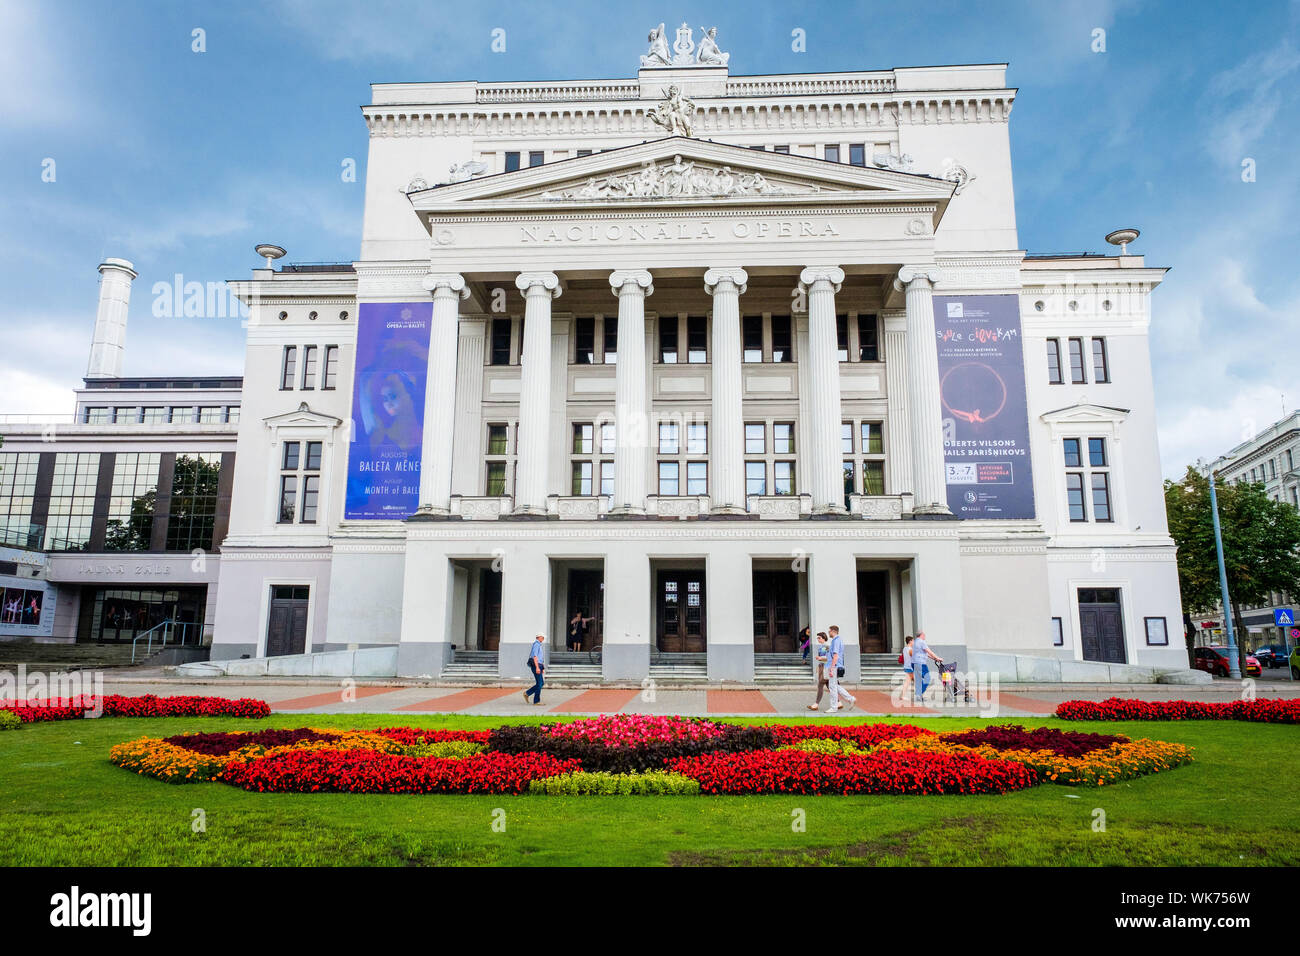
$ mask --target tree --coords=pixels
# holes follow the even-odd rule
[[[1241,605],[1269,604],[1271,592],[1295,592],[1300,581],[1300,511],[1290,505],[1269,498],[1262,483],[1224,483],[1220,478],[1215,485],[1231,607],[1223,611],[1233,616],[1243,674],[1245,651],[1240,638],[1245,633],[1239,609]],[[1170,532],[1178,546],[1178,572],[1189,652],[1193,634],[1189,613],[1204,613],[1218,608],[1221,599],[1208,478],[1190,466],[1180,482],[1165,481],[1165,500]]]

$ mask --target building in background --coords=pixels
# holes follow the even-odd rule
[[[777,76],[732,76],[725,64],[651,53],[632,79],[569,82],[376,84],[364,113],[370,140],[360,258],[336,267],[274,269],[273,259],[232,287],[251,310],[230,532],[224,540],[213,659],[240,662],[231,672],[311,673],[312,667],[444,677],[519,677],[532,635],[546,633],[560,667],[571,617],[593,617],[585,641],[602,643],[602,676],[623,681],[689,673],[715,680],[760,680],[787,663],[799,625],[841,626],[851,676],[891,666],[906,634],[922,629],[947,657],[1012,678],[1137,679],[1186,666],[1173,544],[1164,517],[1148,341],[1151,293],[1165,275],[1136,255],[1027,256],[1016,239],[1008,125],[1013,99],[1003,64]]]
[[[76,390],[71,413],[39,416],[0,416],[0,546],[13,555],[15,568],[40,568],[32,579],[12,582],[0,557],[0,582],[5,592],[0,611],[0,638],[30,637],[67,642],[128,643],[140,635],[167,626],[169,640],[195,643],[211,636],[222,538],[227,527],[241,399],[240,377],[122,377],[121,372],[130,288],[136,272],[126,260],[109,259],[100,265],[100,295],[85,386]],[[16,619],[7,609],[21,589],[23,611]],[[27,594],[39,583],[41,608],[34,609]]]

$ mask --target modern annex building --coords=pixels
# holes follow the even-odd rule
[[[659,30],[634,79],[523,83],[379,83],[363,111],[370,139],[360,257],[348,264],[275,269],[278,247],[259,246],[267,266],[231,286],[251,310],[228,529],[221,542],[212,657],[250,671],[454,675],[467,657],[495,656],[500,677],[521,676],[528,643],[541,631],[559,653],[574,613],[592,618],[586,639],[602,641],[604,678],[635,681],[686,662],[715,680],[750,680],[794,649],[798,627],[839,625],[849,651],[848,671],[894,661],[905,635],[924,629],[941,655],[1015,679],[1138,679],[1185,667],[1174,550],[1164,518],[1148,345],[1151,293],[1165,274],[1136,255],[1027,256],[1016,237],[1008,123],[1014,99],[1002,64],[775,76],[735,76],[711,36],[698,44],[683,26],[671,51]]]

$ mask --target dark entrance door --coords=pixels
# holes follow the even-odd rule
[[[603,572],[599,570],[579,569],[570,569],[569,574],[566,626],[566,634],[574,615],[580,612],[584,618],[593,618],[586,626],[582,649],[586,650],[598,643],[602,643],[603,607]],[[570,639],[566,636],[565,643],[566,649]]]
[[[269,617],[266,656],[279,656],[305,653],[309,590],[309,586],[273,586]]]
[[[889,591],[889,576],[886,570],[864,570],[857,573],[860,648],[862,653],[883,653],[888,651],[887,615]]]
[[[790,653],[796,651],[797,581],[795,573],[790,571],[753,571],[753,625],[754,649],[756,653]]]
[[[658,639],[657,644],[659,651],[666,653],[704,653],[706,649],[705,622],[705,591],[703,570],[688,571],[660,570],[657,575],[656,606]]]
[[[1078,590],[1080,622],[1080,636],[1083,659],[1109,663],[1126,663],[1122,617],[1118,588],[1083,588]]]
[[[480,571],[479,649],[490,651],[498,651],[501,636],[502,592],[502,574],[483,567]]]

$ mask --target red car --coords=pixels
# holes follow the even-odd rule
[[[1225,646],[1208,646],[1195,648],[1193,668],[1205,671],[1216,677],[1228,677],[1230,673],[1230,666],[1229,649]],[[1246,655],[1246,676],[1259,676],[1263,673],[1259,661],[1252,655]]]

